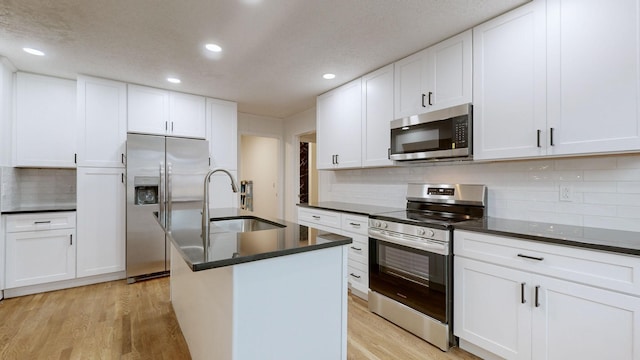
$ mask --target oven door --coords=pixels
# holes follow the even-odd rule
[[[376,292],[416,310],[443,323],[448,324],[450,308],[450,294],[449,277],[451,266],[451,260],[448,250],[445,255],[436,253],[369,237],[369,286],[371,291]]]

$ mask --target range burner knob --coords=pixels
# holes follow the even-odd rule
[[[376,219],[373,223],[373,226],[377,228],[381,227],[381,222],[377,220]]]
[[[386,222],[382,222],[381,225],[382,228],[385,229],[389,226],[388,225]]]

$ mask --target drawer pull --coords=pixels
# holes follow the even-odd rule
[[[353,273],[350,273],[350,277],[351,276],[355,278],[359,279],[362,277]]]
[[[357,248],[353,246],[351,246],[351,249],[358,251],[361,251],[363,249],[361,248]]]
[[[312,219],[313,218],[317,220],[318,220],[322,217],[316,215],[312,215]]]
[[[543,261],[545,259],[542,257],[537,257],[521,254],[517,254],[518,257],[520,257],[535,260],[539,261]]]
[[[539,292],[540,286],[538,285],[536,286],[535,287],[535,307],[540,307],[539,298]]]
[[[71,233],[70,236],[70,245],[73,245],[73,237],[72,239],[73,235]]]
[[[49,220],[47,221],[34,221],[34,224],[49,224],[52,222]]]
[[[524,282],[522,282],[521,285],[521,303],[524,304],[526,303],[525,294],[525,287],[526,283]]]
[[[355,227],[358,227],[358,229],[361,225],[359,223],[355,223],[351,222],[348,224]]]

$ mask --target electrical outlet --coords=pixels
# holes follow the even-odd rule
[[[568,202],[572,202],[573,200],[573,191],[571,185],[565,184],[561,184],[559,188],[559,200],[561,201]]]

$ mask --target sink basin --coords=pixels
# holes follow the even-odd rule
[[[248,232],[277,229],[286,227],[284,225],[280,224],[263,219],[252,216],[241,216],[243,217],[218,219],[211,219],[210,226],[210,233],[233,232]]]

